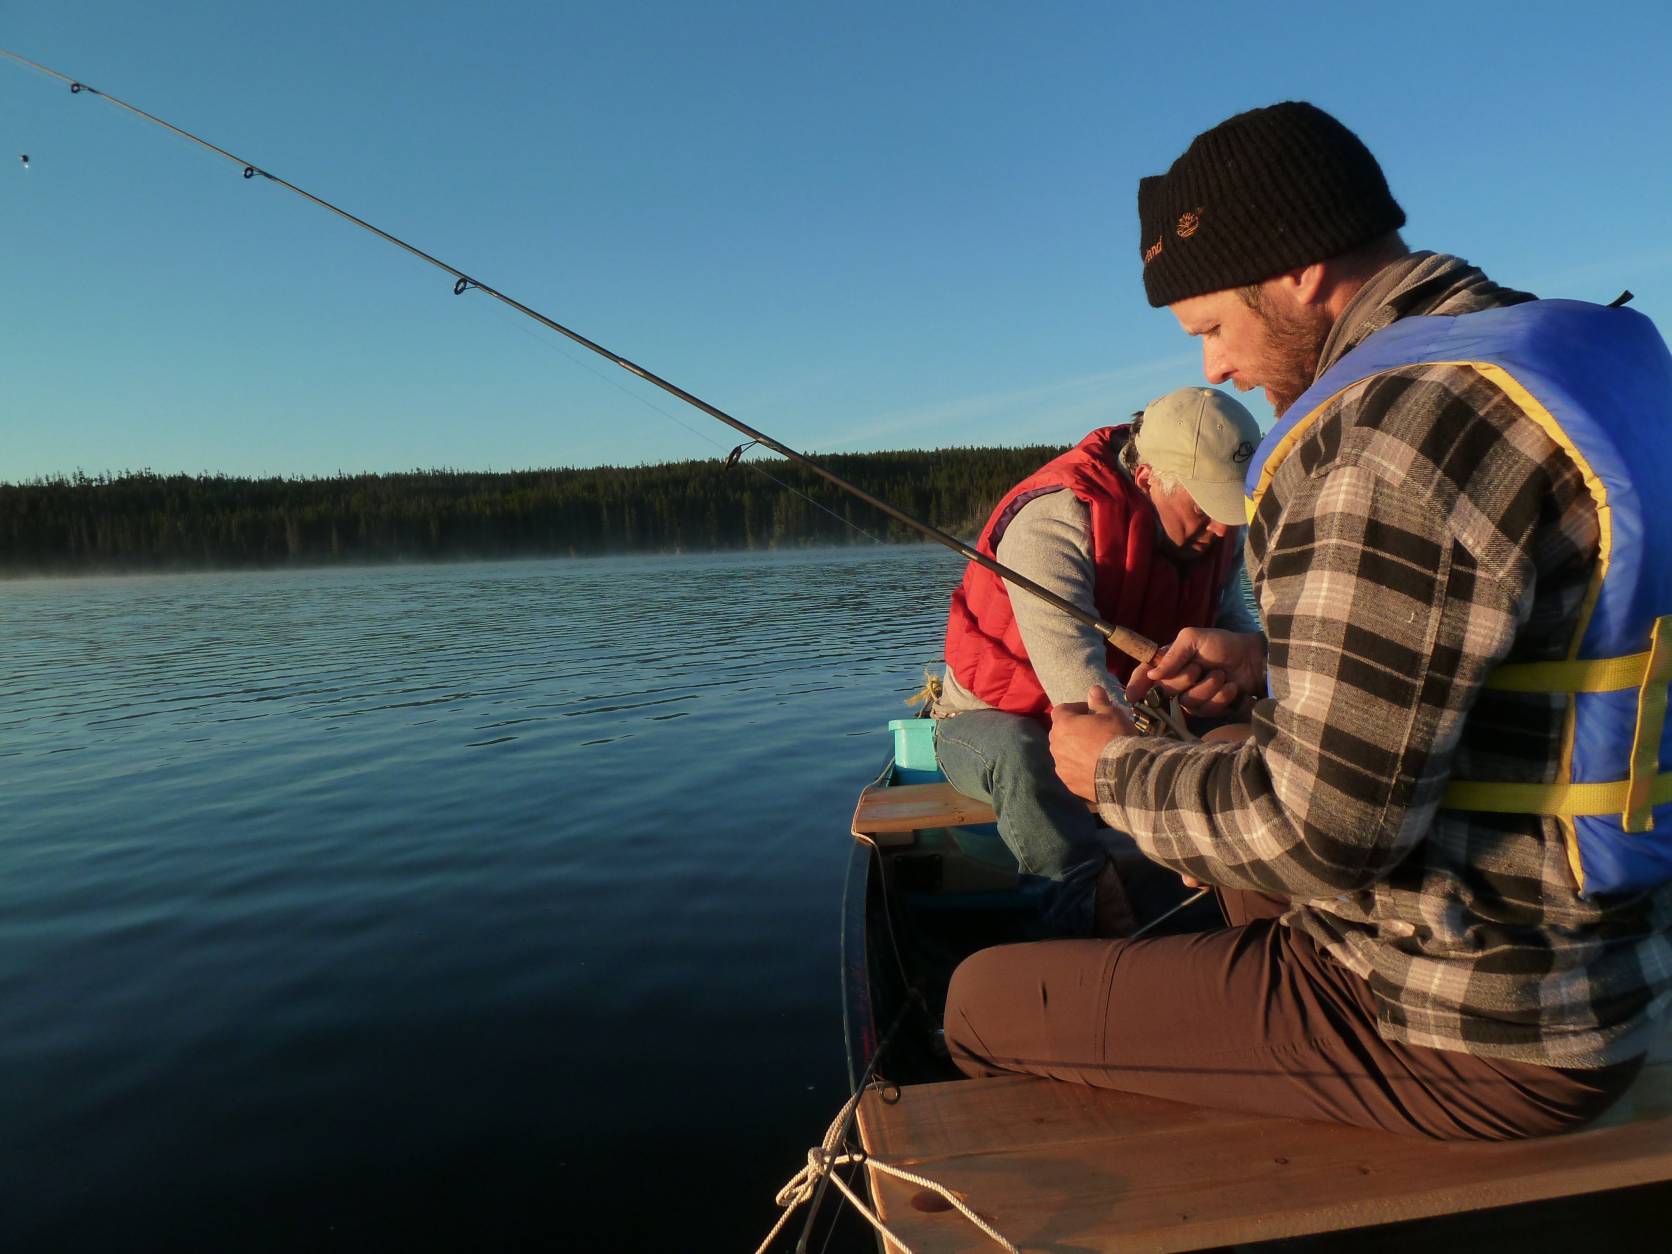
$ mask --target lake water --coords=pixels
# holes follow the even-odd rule
[[[886,726],[936,657],[958,559],[934,547],[0,583],[0,1247],[55,1249],[752,1249],[777,1215],[771,1199],[845,1099],[836,939],[852,802],[888,753]]]

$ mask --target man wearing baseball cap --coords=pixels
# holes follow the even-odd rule
[[[1563,1131],[1596,1116],[1630,1084],[1672,1001],[1672,725],[1665,720],[1672,667],[1672,465],[1672,358],[1650,321],[1627,309],[1536,298],[1500,287],[1459,257],[1408,250],[1397,232],[1406,219],[1367,147],[1333,116],[1291,101],[1238,115],[1200,135],[1168,171],[1139,185],[1140,250],[1147,296],[1201,341],[1208,381],[1263,388],[1281,417],[1248,465],[1248,563],[1267,629],[1265,642],[1209,630],[1184,633],[1128,690],[1160,685],[1194,702],[1221,680],[1258,692],[1247,739],[1208,746],[1141,738],[1100,693],[1054,711],[1052,750],[1060,776],[1155,861],[1215,889],[1230,927],[1195,935],[1102,944],[1007,946],[978,953],[954,975],[945,1028],[953,1059],[972,1075],[1025,1070],[1179,1100],[1454,1139],[1503,1139]]]
[[[978,540],[979,550],[1087,612],[1163,643],[1184,628],[1218,625],[1240,632],[1257,631],[1241,575],[1242,478],[1261,435],[1243,405],[1213,388],[1183,388],[1154,401],[1128,425],[1100,429],[1014,487],[998,504]],[[947,665],[935,705],[937,754],[944,773],[960,791],[993,804],[1000,832],[1024,875],[1041,881],[1040,935],[1118,934],[1132,927],[1126,890],[1108,858],[1112,845],[1083,801],[1071,795],[1057,778],[1048,752],[1047,717],[1051,704],[1080,699],[1089,686],[1125,682],[1134,665],[1091,628],[972,562],[952,598],[945,646]]]

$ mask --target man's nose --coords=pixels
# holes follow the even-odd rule
[[[1209,534],[1217,538],[1223,538],[1231,531],[1231,525],[1209,518],[1206,529]]]
[[[1218,346],[1210,340],[1203,339],[1203,368],[1205,377],[1210,384],[1217,385],[1225,382],[1231,378],[1230,364]]]

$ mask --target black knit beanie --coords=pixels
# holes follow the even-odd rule
[[[1198,136],[1165,175],[1142,178],[1138,195],[1145,288],[1150,305],[1158,307],[1201,294],[1257,283],[1280,273],[1335,256],[1403,226],[1406,215],[1392,197],[1381,168],[1360,139],[1333,117],[1307,102],[1285,102],[1236,115]]]

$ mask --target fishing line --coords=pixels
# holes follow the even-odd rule
[[[0,48],[0,54],[69,85],[71,94],[96,96],[240,167],[246,181],[258,176],[292,192],[454,277],[453,293],[458,296],[474,289],[508,306],[784,456],[888,516],[956,552],[1093,629],[1118,650],[1147,665],[1159,651],[1155,643],[1128,629],[1105,621],[939,529],[908,514],[686,390],[459,269],[262,167],[129,103],[11,51]],[[1155,726],[1139,708],[1135,718],[1140,730]]]

